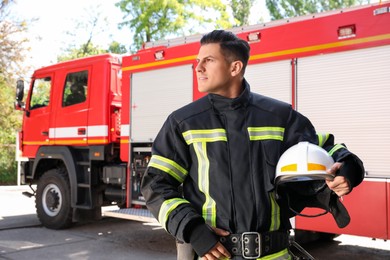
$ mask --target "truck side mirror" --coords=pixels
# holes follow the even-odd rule
[[[16,90],[16,94],[15,109],[18,110],[24,110],[24,102],[22,102],[24,95],[24,81],[20,79],[17,82]]]

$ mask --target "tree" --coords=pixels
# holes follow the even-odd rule
[[[93,43],[89,42],[82,44],[78,47],[68,47],[64,53],[60,55],[57,56],[57,61],[60,62],[79,58],[106,53],[106,51],[102,49],[98,46],[93,45]]]
[[[237,26],[241,26],[248,25],[249,23],[249,17],[251,8],[253,4],[254,0],[230,0],[230,5],[233,12],[233,16],[235,21],[235,25]]]
[[[371,1],[353,0],[328,0],[330,1],[314,0],[266,0],[266,5],[269,11],[271,16],[271,20],[275,20],[304,15],[315,13],[343,8],[351,6],[358,4],[362,4],[365,2],[369,2]]]
[[[101,6],[97,6],[92,6],[89,8],[84,10],[86,14],[85,19],[79,19],[75,21],[75,26],[74,30],[66,32],[72,40],[70,45],[65,49],[63,53],[57,57],[57,61],[63,61],[95,55],[109,52],[114,53],[122,54],[128,52],[125,46],[120,44],[113,40],[107,50],[93,43],[94,39],[101,34],[105,34],[107,29],[107,17],[102,16]],[[85,37],[80,45],[78,40],[81,35]]]
[[[22,65],[25,56],[28,50],[27,46],[28,40],[24,35],[27,29],[27,25],[26,21],[17,21],[10,19],[9,10],[12,1],[4,0],[0,2],[0,109],[1,113],[0,122],[0,184],[16,184],[15,142],[15,135],[21,124],[20,114],[14,110],[13,103],[15,96],[16,76],[23,75],[26,69]]]
[[[124,21],[118,26],[121,28],[127,26],[134,31],[134,42],[133,51],[137,50],[146,42],[159,40],[171,36],[178,36],[186,34],[192,34],[206,26],[212,24],[214,28],[226,28],[231,27],[226,9],[226,5],[220,0],[167,0],[163,1],[159,0],[122,0],[116,4],[124,14]]]
[[[120,44],[119,42],[114,41],[112,42],[111,42],[110,46],[109,46],[107,51],[110,53],[122,54],[127,53],[127,49],[125,45]]]
[[[15,21],[10,19],[9,8],[13,1],[9,0],[2,0],[0,3],[0,73],[3,77],[3,79],[9,81],[17,75],[14,75],[24,71],[22,64],[25,56],[28,49],[26,45],[28,41],[27,37],[23,37],[23,35],[27,30],[27,21]]]

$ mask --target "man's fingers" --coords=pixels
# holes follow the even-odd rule
[[[326,180],[326,182],[329,188],[336,193],[339,197],[349,193],[350,189],[349,185],[345,178],[342,176],[338,176],[333,179],[335,180]]]
[[[333,175],[335,176],[337,171],[341,168],[342,164],[343,163],[337,162],[333,164],[331,168],[327,170],[328,173]]]
[[[231,256],[229,252],[221,243],[217,243],[217,249],[219,253],[220,251],[222,259],[226,258],[230,258]]]
[[[226,236],[230,234],[228,231],[214,227],[212,227],[213,231],[219,236]]]
[[[206,260],[223,259],[227,259],[231,257],[230,253],[229,253],[223,245],[219,242],[212,248],[214,249],[211,250],[206,254],[202,257],[202,260]]]

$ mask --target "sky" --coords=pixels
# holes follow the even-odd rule
[[[132,41],[132,35],[130,29],[126,28],[120,30],[117,25],[122,21],[123,14],[115,4],[120,0],[68,0],[64,1],[58,0],[16,0],[11,9],[11,14],[17,18],[28,20],[39,19],[29,24],[29,28],[28,37],[30,40],[31,51],[29,52],[31,56],[27,59],[26,63],[37,68],[55,63],[58,55],[62,53],[75,40],[66,33],[75,31],[76,21],[81,20],[87,21],[89,17],[94,16],[91,11],[101,13],[101,17],[107,17],[107,22],[101,25],[106,31],[93,38],[93,42],[105,48],[114,40],[122,44],[130,45]],[[266,10],[265,5],[265,0],[256,0],[255,4],[256,10]],[[83,44],[89,36],[79,30],[77,39]],[[259,18],[251,18],[253,20]]]
[[[95,10],[101,13],[101,17],[107,17],[107,23],[102,25],[107,32],[96,35],[98,36],[92,41],[106,48],[113,39],[124,44],[132,39],[128,29],[119,30],[117,25],[121,20],[123,16],[121,11],[114,5],[119,0],[68,0],[64,1],[58,0],[15,0],[16,2],[11,8],[11,13],[14,17],[27,20],[38,19],[36,21],[28,23],[29,30],[28,35],[31,47],[31,57],[30,61],[33,66],[39,67],[51,64],[55,62],[58,55],[74,41],[67,33],[75,30],[76,20],[87,20],[91,15],[88,10]],[[76,39],[84,43],[89,36],[84,33],[80,32]]]

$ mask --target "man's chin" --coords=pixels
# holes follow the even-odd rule
[[[208,89],[206,88],[208,87],[204,87],[198,86],[198,91],[201,93],[206,93]]]

